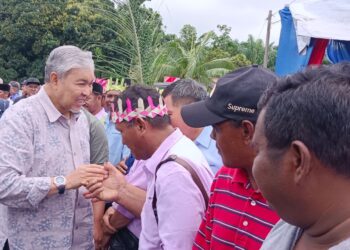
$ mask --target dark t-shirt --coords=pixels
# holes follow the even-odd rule
[[[90,163],[96,164],[100,164],[102,165],[103,163],[108,161],[108,157],[109,153],[108,148],[108,142],[104,127],[100,121],[85,109],[83,109],[83,111],[86,116],[89,123],[90,133]]]
[[[10,102],[9,101],[4,99],[0,99],[0,119],[1,117],[5,111],[9,106]]]

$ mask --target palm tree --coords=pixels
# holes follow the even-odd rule
[[[263,65],[264,51],[264,44],[262,40],[263,39],[256,39],[251,35],[249,35],[247,41],[241,43],[239,49],[240,53],[244,54],[249,61],[253,64]],[[276,48],[273,43],[269,43],[269,53],[271,56],[268,65],[269,68],[273,69],[276,55]]]
[[[160,80],[163,76],[168,75],[176,76],[182,78],[191,78],[203,83],[208,84],[216,77],[220,77],[231,70],[233,67],[231,58],[218,58],[210,59],[209,56],[208,49],[214,35],[214,32],[209,32],[202,35],[196,42],[194,39],[190,47],[178,39],[171,41],[167,43],[157,51],[157,56],[152,66],[152,70],[153,74],[152,79],[156,80]]]
[[[135,83],[151,83],[150,75],[151,76],[150,67],[156,56],[155,50],[160,46],[160,39],[163,33],[161,19],[158,13],[156,13],[140,5],[144,1],[136,0],[113,0],[117,11],[107,11],[103,9],[97,9],[97,11],[102,11],[105,16],[108,16],[109,20],[114,24],[115,29],[113,30],[116,34],[117,38],[114,42],[106,44],[101,44],[95,43],[88,46],[95,50],[95,60],[97,65],[104,65],[102,68],[97,66],[97,70],[109,77],[123,77],[128,78]],[[110,52],[108,53],[98,53],[102,50]]]
[[[140,5],[141,0],[113,0],[117,11],[111,12],[101,9],[104,15],[109,17],[115,27],[114,31],[117,35],[116,42],[105,44],[93,44],[89,46],[94,48],[95,59],[97,66],[97,70],[108,77],[119,77],[130,78],[133,83],[139,83],[154,84],[155,82],[162,81],[164,76],[169,75],[176,76],[182,78],[191,78],[203,83],[208,84],[215,78],[220,77],[234,68],[232,58],[215,55],[209,53],[216,33],[212,32],[205,33],[197,39],[195,28],[189,25],[185,25],[181,33],[180,39],[173,35],[166,36],[162,29],[162,23],[159,14]],[[106,50],[111,53],[105,53]]]

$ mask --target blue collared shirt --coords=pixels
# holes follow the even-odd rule
[[[122,143],[122,138],[121,134],[115,127],[115,123],[111,122],[108,118],[109,118],[109,114],[105,122],[106,135],[107,135],[109,150],[109,162],[110,162],[114,165],[118,164],[121,160],[125,159],[130,155],[130,151],[128,147],[123,144]]]
[[[22,96],[21,95],[18,91],[17,93],[14,93],[14,94],[10,96],[10,99],[13,101],[18,98]]]
[[[214,174],[223,166],[223,164],[221,156],[220,156],[216,147],[216,143],[210,136],[210,135],[212,131],[212,127],[210,126],[206,126],[208,127],[204,127],[204,128],[198,137],[194,141],[197,146],[201,151],[205,157]]]

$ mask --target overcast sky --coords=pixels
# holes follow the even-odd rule
[[[274,15],[272,19],[273,23],[272,25],[270,42],[278,43],[279,35],[281,26],[280,26],[278,10],[282,9],[286,5],[293,1],[291,0],[151,0],[150,2],[146,2],[146,6],[150,7],[160,13],[163,19],[163,22],[166,27],[166,32],[178,34],[183,25],[190,24],[196,28],[199,35],[205,32],[212,30],[217,31],[216,24],[225,24],[232,27],[231,37],[240,41],[245,41],[250,33],[256,38],[260,38],[265,41],[268,11],[271,9]]]

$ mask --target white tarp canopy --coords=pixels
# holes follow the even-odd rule
[[[315,38],[319,38],[350,41],[350,0],[300,0],[293,3],[289,6],[291,12],[294,20],[294,24],[297,36],[299,51],[303,50],[305,46],[309,43],[311,37]]]

